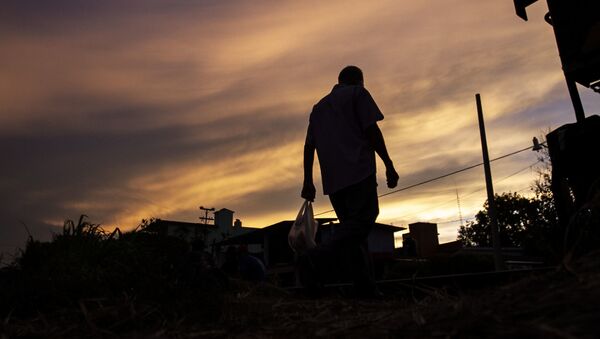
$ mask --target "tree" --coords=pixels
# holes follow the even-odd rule
[[[548,153],[546,149],[539,155],[538,160],[542,164],[537,170],[539,178],[533,182],[532,189],[535,194],[535,198],[528,198],[515,193],[504,193],[495,195],[495,200],[497,212],[501,246],[516,247],[521,247],[530,252],[549,254],[556,245],[556,241],[552,241],[553,233],[557,228],[558,222],[555,206],[551,189],[551,167]],[[475,220],[460,227],[458,239],[468,246],[491,247],[491,239],[490,222],[488,212],[489,202],[485,201],[484,208],[476,214]]]
[[[552,181],[552,175],[550,155],[547,148],[543,148],[538,156],[538,160],[541,165],[537,168],[538,178],[534,181],[532,189],[535,194],[535,199],[539,201],[540,207],[540,211],[539,222],[545,224],[545,226],[550,232],[558,227],[558,219],[552,189],[551,191]]]
[[[527,198],[522,196],[517,193],[503,193],[499,195],[495,194],[495,199],[500,237],[501,246],[516,247],[520,247],[527,243],[531,237],[530,233],[539,233],[535,230],[539,227],[538,221],[541,209],[540,200]],[[484,205],[484,209],[478,212],[475,217],[475,221],[470,222],[465,226],[461,226],[459,232],[459,240],[463,241],[467,246],[477,246],[488,247],[492,245],[491,238],[489,213],[488,209],[489,205],[487,201]]]

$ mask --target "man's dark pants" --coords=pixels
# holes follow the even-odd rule
[[[330,200],[340,222],[330,239],[309,251],[304,259],[309,261],[317,276],[316,279],[322,281],[324,277],[337,268],[343,268],[350,273],[358,293],[368,292],[374,289],[374,284],[368,251],[367,238],[374,224],[379,212],[377,193],[377,186],[375,173],[360,182],[340,190],[330,195]]]

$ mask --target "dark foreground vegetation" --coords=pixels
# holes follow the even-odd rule
[[[188,251],[186,244],[177,239],[164,237],[141,230],[121,234],[117,231],[110,234],[103,232],[99,226],[88,223],[82,218],[79,223],[67,222],[63,232],[47,243],[30,240],[15,264],[0,271],[0,337],[44,337],[67,338],[94,337],[174,337],[179,338],[202,337],[369,337],[493,337],[594,338],[600,334],[600,253],[596,252],[571,260],[566,260],[556,268],[542,273],[532,273],[517,281],[472,290],[452,291],[402,283],[388,288],[387,297],[380,300],[358,300],[339,297],[334,291],[322,299],[310,299],[265,283],[249,283],[226,277],[203,257]]]

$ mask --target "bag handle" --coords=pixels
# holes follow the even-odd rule
[[[296,225],[300,224],[301,221],[308,206],[308,203],[311,203],[307,200],[305,200],[302,206],[299,211],[295,222],[294,225]]]

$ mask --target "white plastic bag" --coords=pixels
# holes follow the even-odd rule
[[[289,232],[288,237],[288,242],[291,248],[296,252],[300,252],[312,248],[316,246],[315,238],[317,230],[317,223],[314,217],[312,205],[310,201],[306,200],[301,207],[296,219]]]

